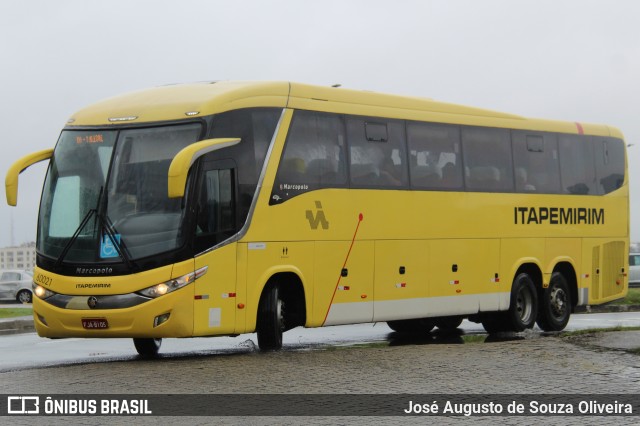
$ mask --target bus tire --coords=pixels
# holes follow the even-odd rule
[[[162,342],[162,338],[134,338],[133,341],[138,354],[144,358],[152,358],[157,356]]]
[[[568,284],[564,276],[559,272],[554,272],[551,277],[548,287],[542,290],[537,322],[538,326],[545,331],[560,331],[565,328],[570,318],[572,302]]]
[[[262,296],[258,312],[257,333],[259,348],[263,351],[270,351],[282,349],[282,340],[285,327],[284,314],[284,302],[280,296],[280,288],[276,285],[271,285]]]
[[[487,333],[491,334],[510,331],[508,324],[508,320],[504,312],[499,313],[487,313],[481,315],[481,322],[483,326]]]
[[[458,316],[450,316],[448,317],[443,317],[435,318],[434,321],[436,327],[443,331],[448,332],[455,330],[461,325],[463,318]]]
[[[435,325],[431,319],[423,318],[418,319],[398,320],[391,321],[387,321],[388,326],[394,331],[402,333],[427,333],[431,331]]]
[[[510,303],[510,307],[506,314],[507,323],[510,331],[519,332],[532,328],[535,325],[538,312],[538,301],[537,292],[533,281],[529,275],[525,273],[519,273],[513,281]]]

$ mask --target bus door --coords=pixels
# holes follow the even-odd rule
[[[237,214],[237,168],[233,160],[221,160],[219,161],[204,161],[199,170],[196,192],[197,196],[195,212],[195,234],[194,245],[196,254],[195,263],[196,272],[206,268],[206,273],[195,282],[194,307],[194,335],[206,335],[229,334],[235,332],[237,295],[236,288],[236,243],[228,244],[213,250],[209,249],[226,240],[237,232],[238,223]]]

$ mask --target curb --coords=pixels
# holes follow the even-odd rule
[[[593,305],[579,306],[575,308],[575,313],[607,313],[630,312],[636,312],[640,311],[640,305],[608,305]]]
[[[34,332],[35,330],[33,316],[25,316],[23,317],[19,317],[3,319],[0,319],[0,336],[7,335],[26,333]]]

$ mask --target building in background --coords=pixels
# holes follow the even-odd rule
[[[35,242],[29,242],[16,247],[10,247],[0,248],[0,269],[16,269],[32,271],[36,264]]]

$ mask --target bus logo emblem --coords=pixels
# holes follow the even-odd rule
[[[309,222],[310,228],[316,230],[320,224],[322,227],[322,229],[327,230],[329,227],[329,223],[326,218],[320,201],[315,201],[316,211],[315,217],[312,210],[306,210],[306,217]]]
[[[98,300],[95,296],[91,296],[90,298],[89,296],[87,303],[89,308],[93,309],[96,308],[97,304],[98,304]]]

